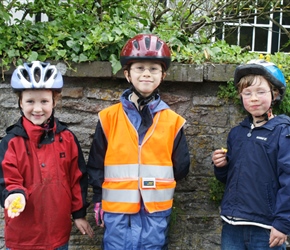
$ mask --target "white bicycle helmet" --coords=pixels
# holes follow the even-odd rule
[[[28,89],[49,89],[54,90],[60,92],[63,86],[63,79],[61,74],[54,65],[50,65],[50,63],[42,62],[38,61],[34,61],[31,63],[24,63],[23,65],[17,67],[14,71],[11,78],[11,85],[12,89],[16,92],[21,91]]]

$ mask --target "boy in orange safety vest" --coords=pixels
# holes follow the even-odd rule
[[[155,35],[149,34],[139,34],[128,41],[122,49],[120,57],[126,79],[131,84],[131,88],[124,91],[120,102],[101,111],[92,144],[87,165],[89,174],[89,179],[94,191],[93,201],[95,205],[96,224],[105,227],[103,242],[103,249],[168,249],[167,235],[176,181],[185,177],[189,172],[190,160],[187,143],[183,130],[185,119],[173,111],[160,98],[158,87],[165,77],[171,61],[171,55],[167,44]]]

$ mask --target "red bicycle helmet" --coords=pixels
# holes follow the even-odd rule
[[[120,61],[122,66],[128,65],[134,61],[147,60],[154,60],[162,63],[164,67],[165,71],[169,68],[171,61],[171,55],[170,50],[166,43],[159,38],[155,35],[151,34],[139,34],[127,41],[122,50],[120,54]]]

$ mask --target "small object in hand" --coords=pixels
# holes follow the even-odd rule
[[[11,204],[10,203],[9,210],[11,210],[11,212],[15,213],[19,212],[17,211],[23,207],[23,205],[21,203],[21,199],[22,198],[18,197],[16,199],[15,198]]]
[[[222,147],[221,149],[226,153],[227,153],[227,149]]]

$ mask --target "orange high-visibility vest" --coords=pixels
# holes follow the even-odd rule
[[[172,207],[174,191],[176,185],[173,172],[172,155],[174,140],[177,134],[185,123],[185,119],[180,116],[170,109],[163,110],[155,114],[152,125],[148,130],[141,145],[138,145],[138,133],[123,110],[121,102],[99,112],[99,117],[103,130],[108,142],[108,146],[104,161],[105,174],[104,172],[104,182],[102,186],[102,210],[114,213],[137,213],[140,209],[141,195],[146,209],[150,213],[160,211],[164,211]]]

